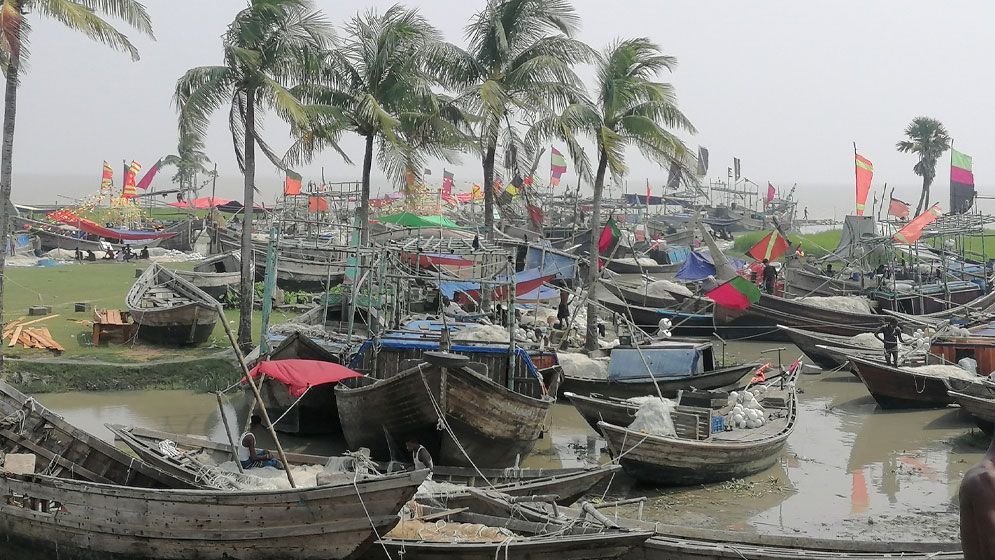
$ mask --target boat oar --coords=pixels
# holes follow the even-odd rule
[[[243,372],[255,396],[256,404],[260,410],[264,421],[269,432],[275,443],[280,459],[284,466],[285,473],[291,488],[296,488],[291,471],[290,465],[272,424],[258,388],[249,371],[240,348],[224,314],[223,306],[219,303],[217,306],[220,318],[227,336]]]
[[[244,474],[244,470],[238,457],[237,450],[225,411],[222,399],[222,394],[219,390],[216,394],[219,407],[219,410],[230,446],[233,459],[238,469],[240,474]]]

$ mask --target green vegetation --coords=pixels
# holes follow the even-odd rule
[[[53,314],[60,315],[37,324],[48,328],[54,339],[67,349],[61,359],[100,361],[112,363],[138,363],[177,358],[210,356],[230,347],[220,321],[209,342],[202,346],[193,348],[177,348],[153,346],[139,342],[128,344],[112,342],[96,347],[91,344],[92,328],[87,322],[92,320],[92,311],[76,313],[73,306],[77,302],[86,302],[96,307],[126,309],[124,305],[125,294],[134,282],[136,270],[147,265],[117,263],[113,264],[98,263],[49,267],[9,268],[6,273],[6,286],[4,323],[26,315],[28,307],[35,305],[51,305]],[[23,358],[42,359],[53,357],[51,351],[39,349],[26,349],[18,345],[12,348],[4,346],[4,354]],[[257,311],[252,316],[252,331],[254,340],[258,341],[261,313]],[[286,322],[296,314],[274,311],[271,323]],[[230,309],[225,311],[227,320],[233,324],[238,318],[238,310]],[[173,268],[191,268],[191,263],[177,263],[166,265]]]
[[[904,133],[908,139],[897,142],[897,148],[898,152],[915,154],[919,159],[912,170],[923,179],[921,194],[914,215],[919,215],[929,206],[930,194],[930,187],[936,175],[936,165],[939,158],[950,148],[952,140],[942,123],[935,119],[927,117],[917,117],[908,126]]]
[[[792,245],[801,240],[803,250],[807,256],[817,258],[829,254],[839,243],[842,234],[842,230],[828,230],[822,232],[807,234],[789,233],[788,238]],[[768,231],[741,232],[735,235],[734,248],[736,256],[745,255],[747,251],[769,233]]]
[[[23,391],[30,393],[78,391],[104,391],[158,389],[184,389],[202,392],[211,392],[228,387],[239,379],[241,371],[231,354],[227,354],[176,361],[158,362],[152,365],[142,363],[114,364],[103,362],[85,362],[81,364],[70,360],[9,360],[6,364],[6,376]]]

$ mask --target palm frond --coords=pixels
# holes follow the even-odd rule
[[[154,37],[151,20],[145,7],[142,3],[135,0],[72,0],[76,3],[92,11],[120,19],[143,34]]]
[[[139,60],[139,54],[137,49],[126,36],[88,7],[77,0],[34,0],[33,5],[40,14],[54,19],[69,28],[79,32],[96,41],[115,49],[129,53],[133,60]]]

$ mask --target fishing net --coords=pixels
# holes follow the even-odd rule
[[[481,524],[452,522],[443,520],[433,521],[423,521],[417,518],[402,521],[385,536],[398,539],[446,543],[475,542],[481,543],[510,541],[518,536],[506,528],[491,527]]]
[[[628,401],[640,405],[635,414],[635,419],[629,427],[632,430],[659,436],[677,437],[671,413],[677,407],[673,401],[653,396],[629,399]]]
[[[583,354],[578,353],[558,352],[557,357],[558,362],[564,374],[571,377],[607,380],[608,376],[608,361],[605,359],[593,359]]]
[[[861,296],[825,296],[823,297],[810,297],[798,298],[798,301],[824,309],[843,312],[870,314],[872,311],[871,303],[868,298]]]

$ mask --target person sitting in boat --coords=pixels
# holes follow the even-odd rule
[[[238,458],[241,464],[244,469],[257,468],[272,467],[283,470],[284,466],[280,461],[273,457],[271,453],[264,449],[255,449],[256,442],[254,434],[250,432],[246,432],[241,435],[238,450]]]
[[[766,257],[762,262],[763,266],[762,273],[763,287],[765,292],[769,294],[774,294],[777,275],[777,269],[769,261]]]
[[[149,251],[147,247],[143,247],[139,254],[139,259],[142,259],[147,260],[150,258]]]
[[[131,259],[134,258],[134,254],[130,248],[130,244],[126,244],[122,252],[123,258],[125,262],[130,262]]]
[[[827,263],[827,265],[824,274],[825,276],[832,277],[834,274],[832,263]]]
[[[412,462],[416,470],[427,469],[431,470],[434,469],[434,462],[432,457],[426,448],[413,439],[409,439],[405,444],[406,449],[412,454]]]
[[[442,298],[443,311],[445,315],[452,317],[457,317],[465,314],[461,306],[455,302],[451,300],[448,296],[443,295]]]
[[[86,254],[85,261],[90,262],[95,262],[97,259],[95,254],[93,250],[87,250]]]
[[[964,560],[988,560],[995,557],[995,545],[992,541],[991,535],[995,534],[995,439],[993,439],[982,461],[966,472],[959,488],[960,533]]]
[[[889,317],[888,321],[875,332],[874,336],[883,343],[884,347],[885,359],[887,365],[898,366],[898,342],[906,343],[902,337],[902,332],[895,317]]]

